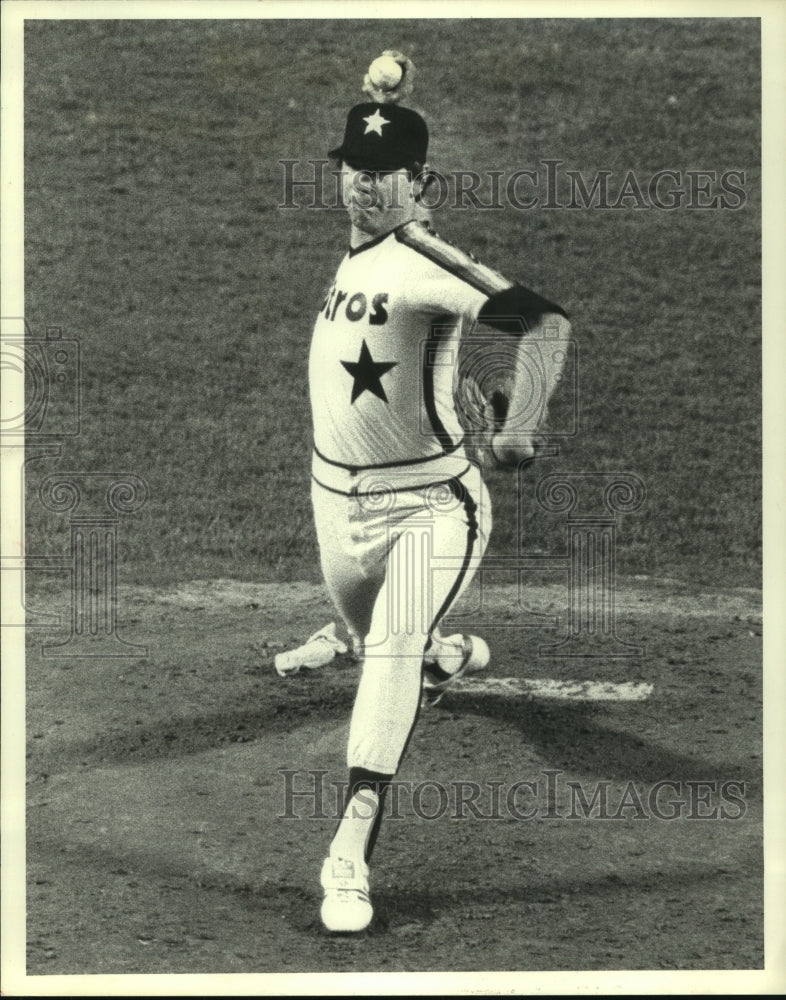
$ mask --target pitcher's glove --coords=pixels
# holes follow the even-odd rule
[[[531,461],[546,444],[540,435],[526,431],[517,433],[505,429],[510,400],[502,389],[495,389],[487,399],[473,382],[465,387],[472,398],[473,413],[479,418],[480,427],[469,431],[467,438],[467,455],[485,470],[505,467],[509,468],[518,467]]]

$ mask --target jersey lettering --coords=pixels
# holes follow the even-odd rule
[[[319,310],[331,323],[335,321],[340,307],[346,302],[343,311],[345,317],[351,322],[360,322],[368,313],[368,321],[370,325],[379,326],[384,325],[389,320],[389,315],[385,305],[389,299],[389,292],[379,292],[374,295],[371,302],[371,311],[369,315],[368,297],[362,292],[351,293],[338,289],[334,283]]]
[[[372,301],[373,311],[369,320],[370,325],[381,325],[385,324],[388,318],[388,314],[383,305],[388,301],[388,293],[384,292],[375,295]]]
[[[367,310],[367,300],[364,293],[358,292],[350,298],[346,308],[346,316],[350,321],[355,322],[359,321],[365,314]]]
[[[336,313],[340,304],[347,298],[347,293],[339,291],[337,296],[335,302],[331,317],[330,316],[331,321],[335,320]]]

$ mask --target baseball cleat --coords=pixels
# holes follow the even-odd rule
[[[330,856],[324,860],[321,875],[321,884],[324,891],[324,897],[321,908],[321,917],[323,924],[328,931],[339,933],[359,932],[365,929],[371,921],[373,913],[369,892],[368,868],[365,862]]]
[[[488,646],[482,638],[469,635],[450,636],[441,641],[445,644],[456,645],[456,640],[460,640],[462,660],[458,668],[452,672],[446,671],[440,664],[438,658],[431,659],[427,656],[423,662],[423,691],[426,702],[431,706],[438,704],[445,692],[461,678],[484,669],[488,664],[490,656]]]

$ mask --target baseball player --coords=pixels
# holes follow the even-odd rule
[[[421,218],[420,200],[427,177],[428,129],[420,114],[400,105],[401,87],[394,94],[369,90],[375,99],[350,109],[342,144],[328,154],[340,162],[343,195],[350,222],[349,245],[316,319],[310,353],[309,377],[314,436],[312,499],[322,570],[330,595],[364,659],[350,725],[347,758],[349,778],[343,813],[322,868],[322,921],[330,932],[361,932],[372,919],[368,865],[380,825],[386,789],[398,769],[417,719],[424,679],[437,696],[472,664],[472,637],[464,637],[457,656],[434,659],[434,643],[443,643],[438,626],[469,584],[483,556],[491,528],[491,506],[479,462],[469,460],[454,402],[454,376],[460,336],[480,321],[508,336],[539,337],[546,328],[567,337],[570,328],[562,308],[508,279],[437,236]],[[515,434],[512,417],[489,430],[486,461],[513,466],[533,455],[532,433]],[[526,413],[528,385],[512,384],[508,414]],[[411,83],[412,65],[396,52],[405,83]]]

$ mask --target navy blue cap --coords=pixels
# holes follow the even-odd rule
[[[328,156],[340,158],[355,168],[373,170],[396,170],[425,162],[429,138],[426,123],[420,115],[413,110],[393,104],[365,103],[353,107],[348,114],[343,143],[329,152]]]

